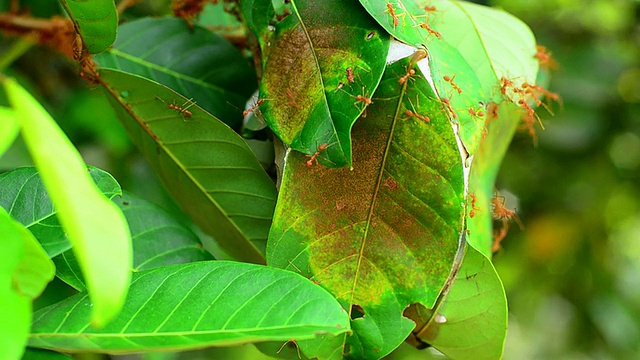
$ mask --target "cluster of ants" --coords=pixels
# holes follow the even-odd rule
[[[552,114],[553,114],[547,104],[543,103],[542,99],[545,98],[552,101],[561,102],[560,96],[556,93],[550,91],[539,85],[534,85],[524,81],[520,86],[516,86],[513,81],[503,76],[500,80],[500,90],[501,94],[509,99],[525,110],[525,114],[523,118],[523,129],[526,129],[534,140],[537,141],[534,125],[537,121],[544,130],[544,125],[539,117],[535,112],[531,104],[535,103],[537,107],[543,106]],[[557,64],[545,47],[538,45],[536,54],[533,56],[539,61],[540,67],[547,70],[555,68]]]
[[[399,14],[396,12],[397,10],[392,3],[387,3],[385,11],[391,16],[394,28],[399,26],[399,17],[405,17],[406,13]],[[418,25],[421,28],[427,31],[431,35],[435,36],[436,38],[441,39],[442,37],[440,33],[429,26],[429,25],[426,21]],[[425,6],[424,10],[427,14],[434,13],[438,9],[434,6]]]
[[[500,81],[500,90],[502,94],[512,100],[514,96],[518,100],[514,102],[525,110],[525,114],[522,120],[524,124],[523,126],[536,141],[535,126],[536,120],[544,130],[544,125],[530,103],[534,103],[538,106],[544,106],[551,114],[551,111],[547,105],[542,102],[542,98],[547,98],[547,99],[559,102],[560,98],[558,94],[549,91],[539,85],[534,85],[524,82],[518,87],[514,83],[512,80],[502,77]]]

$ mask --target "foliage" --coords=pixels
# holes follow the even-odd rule
[[[490,258],[515,215],[494,194],[494,184],[506,148],[519,125],[535,136],[536,107],[544,96],[555,98],[536,81],[546,78],[543,56],[527,26],[505,12],[468,3],[444,0],[424,1],[228,1],[204,12],[202,1],[175,1],[173,17],[132,19],[118,26],[113,2],[97,0],[91,3],[63,2],[70,20],[51,19],[51,26],[42,28],[38,40],[60,49],[78,62],[80,75],[107,98],[118,120],[189,220],[126,193],[108,172],[85,166],[73,146],[45,110],[13,78],[2,78],[8,100],[1,109],[0,151],[6,149],[20,131],[36,166],[2,173],[0,203],[7,213],[1,224],[11,236],[5,245],[17,260],[3,268],[7,298],[7,315],[22,328],[5,348],[13,354],[21,354],[31,313],[31,304],[54,275],[79,293],[35,309],[28,338],[29,354],[47,354],[35,348],[70,353],[89,351],[117,354],[146,351],[177,351],[260,342],[260,350],[273,356],[321,358],[382,358],[406,341],[419,349],[431,345],[452,358],[501,358],[506,334],[507,311],[504,290]],[[3,26],[7,34],[23,33],[35,19],[8,11]],[[9,64],[28,48],[21,39],[2,63]],[[240,41],[232,27],[248,30]],[[189,219],[205,233],[190,229]],[[256,72],[245,60],[251,54]],[[492,219],[502,226],[493,233]],[[288,343],[297,351],[282,351]]]
[[[491,3],[517,15],[531,26],[539,41],[550,48],[557,63],[550,86],[564,97],[562,105],[553,107],[554,117],[542,115],[546,130],[539,133],[539,146],[533,149],[527,136],[516,136],[505,158],[502,174],[498,177],[497,187],[517,194],[519,201],[517,206],[525,227],[523,231],[511,231],[495,261],[507,293],[510,315],[505,358],[531,359],[550,358],[592,358],[633,359],[640,351],[640,298],[636,290],[640,280],[639,211],[640,145],[640,50],[637,37],[638,22],[637,17],[638,3],[633,1],[593,1],[586,4],[580,1],[495,1]]]

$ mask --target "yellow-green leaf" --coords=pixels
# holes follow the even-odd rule
[[[0,353],[3,359],[18,359],[22,356],[29,332],[31,316],[31,300],[26,296],[19,294],[13,286],[13,276],[24,256],[25,252],[23,240],[24,232],[20,230],[27,230],[11,218],[4,209],[0,207],[0,233],[2,237],[0,241],[0,252],[3,258],[0,264]]]
[[[92,180],[80,155],[52,118],[36,100],[13,79],[6,79],[4,83],[8,97],[20,122],[24,139],[55,207],[61,224],[67,233],[82,269],[93,304],[92,322],[96,326],[103,326],[118,314],[125,299],[131,276],[132,253],[130,235],[127,223],[120,209],[100,192]]]

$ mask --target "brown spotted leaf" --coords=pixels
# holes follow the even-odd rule
[[[352,163],[351,129],[355,121],[365,110],[367,103],[379,82],[385,67],[385,62],[389,44],[389,37],[355,0],[336,0],[318,1],[301,0],[292,2],[292,13],[274,26],[272,34],[259,34],[263,58],[263,76],[260,89],[260,109],[269,125],[285,144],[303,153],[312,154],[323,144],[328,148],[317,158],[326,166],[339,167]]]
[[[403,310],[411,304],[419,303],[428,308],[434,305],[444,285],[450,277],[463,231],[464,176],[461,153],[451,124],[442,103],[437,98],[422,72],[415,68],[417,74],[400,81],[408,72],[409,59],[404,59],[388,67],[369,108],[367,117],[359,120],[353,129],[354,151],[354,169],[331,169],[321,166],[306,167],[307,156],[291,151],[285,160],[284,175],[267,249],[267,264],[297,271],[312,279],[332,293],[349,313],[354,334],[342,340],[343,354],[355,358],[380,358],[392,351],[410,334],[415,324],[403,316]]]

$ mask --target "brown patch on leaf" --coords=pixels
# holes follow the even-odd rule
[[[398,189],[398,184],[393,178],[389,177],[385,180],[384,184],[390,191],[394,191]]]
[[[322,81],[311,45],[301,25],[298,25],[292,29],[282,30],[277,34],[278,38],[273,40],[270,45],[264,50],[266,61],[264,76],[262,81],[264,96],[273,100],[263,105],[263,113],[275,122],[274,129],[280,136],[285,143],[291,143],[302,130],[307,120],[312,117],[312,113],[321,105],[320,101],[324,94],[322,87]]]

